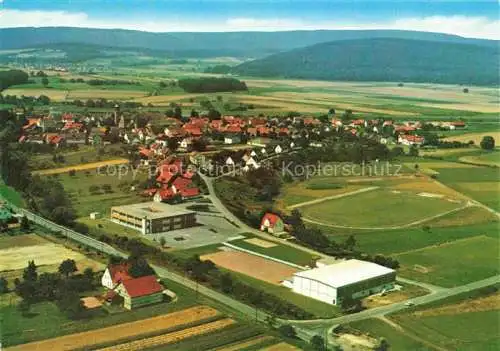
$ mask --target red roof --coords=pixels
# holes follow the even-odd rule
[[[122,263],[124,264],[112,265],[108,266],[108,268],[110,272],[111,278],[114,284],[128,280],[133,279],[128,273],[128,269],[131,267],[126,263]]]
[[[279,134],[284,135],[282,134],[287,134],[285,135],[289,134],[289,129],[285,127],[284,128],[280,128],[279,130]]]
[[[240,133],[242,131],[240,126],[238,125],[228,125],[225,130],[225,132],[232,133]]]
[[[145,148],[140,148],[139,153],[141,155],[145,157],[149,157],[151,155],[152,151],[152,150]]]
[[[250,124],[253,126],[257,126],[264,125],[268,122],[267,121],[266,119],[255,118],[251,118],[253,119],[250,119]]]
[[[174,195],[174,191],[169,188],[165,188],[167,189],[160,189],[157,193],[162,201],[165,200],[172,198]]]
[[[214,120],[210,122],[210,127],[216,129],[220,129],[223,123],[223,121],[221,120]]]
[[[174,187],[175,185],[176,190],[179,191],[188,187],[192,182],[192,180],[190,179],[186,179],[181,177],[177,177],[172,184]]]
[[[66,113],[62,115],[62,120],[65,121],[69,121],[74,119],[74,116],[70,113]]]
[[[156,278],[153,274],[149,276],[146,276],[123,281],[123,285],[125,289],[130,297],[136,297],[145,296],[157,293],[162,291],[163,287],[158,283]]]
[[[203,134],[200,128],[194,125],[189,124],[185,124],[183,127],[183,129],[191,135],[194,136],[200,136]]]
[[[257,128],[253,127],[251,127],[247,129],[247,133],[249,134],[256,135],[257,133]]]
[[[268,220],[271,227],[274,227],[278,221],[281,221],[281,218],[277,215],[269,212],[265,214],[262,219],[261,224],[264,224],[265,221]]]
[[[461,121],[454,121],[456,122],[452,122],[451,125],[456,126],[465,126],[465,122]]]
[[[198,196],[200,193],[198,188],[182,188],[184,189],[180,189],[180,191],[179,191],[183,198],[184,197],[191,197]]]
[[[177,174],[169,170],[174,168],[168,168],[168,164],[166,167],[164,166],[161,167],[159,176],[156,179],[156,181],[162,183],[168,183],[173,180],[173,179],[176,175]]]
[[[304,119],[304,121],[305,126],[306,125],[311,125],[309,124],[316,125],[320,124],[322,123],[318,120],[314,118],[308,118]]]
[[[49,143],[52,144],[59,144],[64,138],[62,136],[54,135],[56,136],[49,137]]]

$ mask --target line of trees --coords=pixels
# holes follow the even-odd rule
[[[23,96],[25,95],[19,97],[15,95],[4,95],[0,94],[0,104],[7,104],[11,105],[25,107],[23,106],[45,105],[49,105],[51,101],[49,97],[44,95],[41,95],[37,97],[33,96]]]
[[[180,87],[185,91],[191,93],[211,93],[215,92],[236,91],[247,91],[248,89],[245,83],[234,78],[224,78],[206,77],[201,78],[192,78],[180,79],[178,82],[178,86]]]

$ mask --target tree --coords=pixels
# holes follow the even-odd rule
[[[318,335],[316,335],[311,338],[310,343],[313,349],[318,351],[322,351],[326,350],[325,346],[325,342],[324,338]]]
[[[385,338],[381,338],[379,341],[378,345],[373,349],[376,351],[385,351],[389,350],[390,346],[388,342]]]
[[[47,87],[49,83],[49,81],[47,77],[43,77],[41,81],[45,88],[46,87]]]
[[[28,264],[27,268],[24,269],[23,274],[23,278],[25,281],[36,282],[37,278],[38,278],[37,267],[34,261],[32,260],[28,262]]]
[[[350,109],[346,109],[341,118],[342,122],[348,122],[352,119],[353,111]]]
[[[63,312],[71,319],[75,319],[81,317],[85,309],[83,302],[80,298],[77,293],[73,292],[69,292],[64,294],[61,299],[57,303],[57,304],[61,312]]]
[[[485,150],[491,150],[495,148],[495,141],[493,137],[491,136],[484,136],[481,141],[480,144],[481,148]]]
[[[65,259],[60,265],[58,269],[59,273],[63,274],[67,279],[69,275],[77,271],[77,269],[75,261],[71,259]]]
[[[0,294],[7,293],[9,290],[8,286],[8,282],[4,277],[0,277]]]
[[[353,235],[351,235],[346,239],[345,244],[346,249],[347,249],[351,251],[355,248],[356,242],[356,241]]]
[[[336,112],[334,108],[330,108],[328,114],[333,116],[334,114],[335,116]]]
[[[145,276],[153,275],[156,273],[153,269],[144,258],[140,257],[136,258],[134,258],[130,259],[131,266],[130,267],[128,272],[131,276],[135,278]]]
[[[29,231],[30,231],[30,225],[29,221],[26,216],[23,216],[21,219],[20,227],[21,225],[21,230],[26,232]]]
[[[174,117],[178,119],[182,119],[182,111],[181,107],[177,105],[174,109]]]
[[[292,338],[296,338],[296,332],[293,326],[292,326],[288,324],[284,324],[278,328],[278,330],[280,333],[282,335],[286,337]]]
[[[463,93],[469,93],[469,89],[468,88],[464,88],[463,91]]]
[[[164,247],[166,243],[166,239],[162,236],[160,239],[160,244],[163,248]]]
[[[408,152],[408,155],[413,157],[417,157],[419,154],[418,149],[415,145],[411,145],[411,146]]]

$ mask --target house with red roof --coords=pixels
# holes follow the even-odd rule
[[[399,135],[398,140],[398,142],[404,145],[409,145],[407,146],[414,145],[421,145],[424,141],[424,137],[419,136],[415,135]]]
[[[112,265],[108,265],[101,279],[101,284],[105,287],[109,289],[113,289],[120,283],[125,280],[132,279],[132,278],[128,273],[130,266],[128,263],[122,263],[120,264]]]
[[[269,212],[266,212],[261,221],[260,230],[262,231],[266,231],[273,234],[278,234],[284,231],[284,223],[282,219],[277,215]]]
[[[101,279],[102,285],[108,289],[105,296],[106,300],[110,301],[117,295],[122,297],[124,301],[124,308],[131,310],[131,309],[163,301],[163,286],[159,283],[154,275],[133,278],[129,273],[131,266],[128,262],[114,265],[108,265]]]
[[[153,201],[158,202],[165,202],[170,200],[174,197],[175,193],[171,188],[167,188],[163,189],[160,189],[154,194]]]

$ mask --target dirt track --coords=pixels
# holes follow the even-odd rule
[[[63,351],[76,349],[98,344],[106,343],[121,339],[159,331],[181,325],[212,317],[217,315],[218,311],[210,307],[204,306],[198,306],[160,316],[134,322],[126,323],[104,328],[60,337],[16,346],[5,349],[9,351]]]

